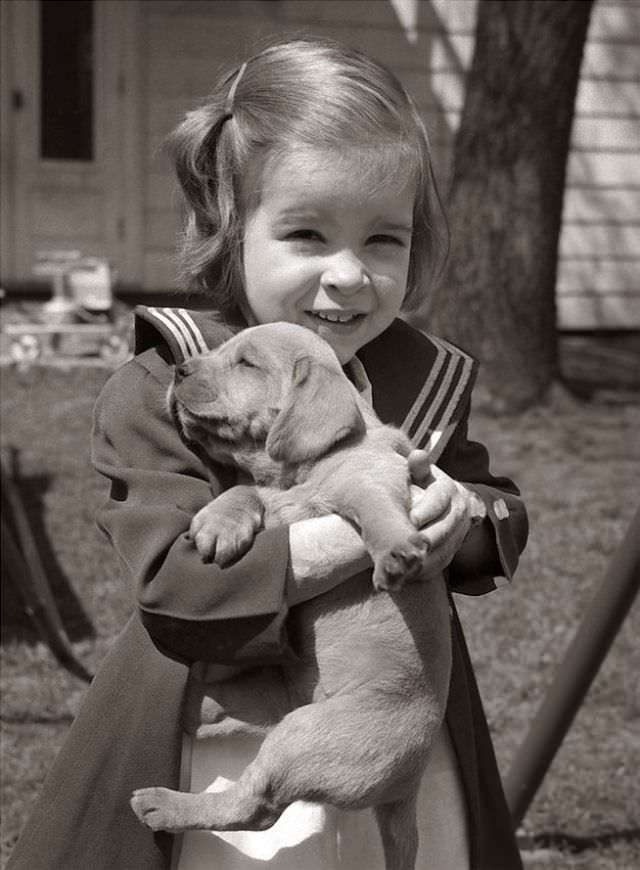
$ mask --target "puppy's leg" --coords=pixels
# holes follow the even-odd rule
[[[414,870],[418,847],[417,814],[417,796],[418,784],[415,790],[405,798],[392,802],[375,806],[374,809],[383,845],[385,860],[385,866],[391,870]]]
[[[190,534],[204,561],[214,562],[223,567],[239,558],[250,548],[256,533],[263,525],[264,506],[254,487],[243,485],[237,485],[224,492],[196,513],[191,523]]]
[[[134,793],[131,803],[140,820],[155,830],[175,831],[193,829],[232,830],[262,830],[272,826],[287,806],[298,800],[321,802],[347,809],[355,809],[398,801],[412,791],[424,768],[427,748],[441,721],[432,704],[402,703],[396,697],[391,704],[381,705],[368,694],[353,693],[299,708],[289,714],[269,733],[256,757],[237,782],[226,791],[215,793],[185,794],[159,788],[141,789]]]
[[[362,487],[355,480],[344,515],[351,515],[360,528],[363,540],[374,562],[373,584],[376,588],[391,591],[398,591],[405,582],[418,579],[422,573],[427,552],[427,544],[409,518],[409,492],[408,483],[403,479],[394,482],[394,486],[370,485]]]

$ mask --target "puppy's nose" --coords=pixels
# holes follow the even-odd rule
[[[191,367],[188,360],[176,366],[174,373],[174,382],[179,383],[191,373]]]

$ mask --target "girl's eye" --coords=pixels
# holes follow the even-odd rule
[[[371,244],[386,244],[401,247],[405,247],[405,241],[399,237],[387,234],[377,234],[369,237],[368,242]]]
[[[314,230],[310,229],[300,229],[291,232],[287,235],[287,239],[293,241],[322,241],[322,237],[321,234]]]

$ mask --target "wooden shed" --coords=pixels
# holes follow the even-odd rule
[[[452,145],[464,97],[465,74],[473,51],[476,0],[71,0],[3,0],[1,28],[2,169],[1,280],[5,287],[32,285],[36,257],[42,250],[79,249],[83,254],[107,257],[117,272],[119,286],[139,294],[176,289],[174,252],[179,215],[173,180],[160,143],[189,107],[206,94],[220,71],[272,37],[290,34],[327,34],[372,54],[395,71],[415,97],[434,140],[438,173],[446,191]],[[592,16],[578,96],[566,195],[557,296],[560,328],[640,328],[640,0],[597,0]]]

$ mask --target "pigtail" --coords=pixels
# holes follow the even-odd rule
[[[208,103],[189,113],[175,131],[166,140],[166,149],[173,164],[184,199],[186,210],[184,227],[179,246],[182,280],[188,289],[206,292],[223,313],[234,307],[236,297],[237,269],[235,256],[239,233],[235,189],[235,167],[228,143],[223,142],[225,135],[225,126],[233,115],[213,97]]]
[[[167,141],[167,149],[173,161],[177,176],[188,207],[193,213],[198,227],[204,232],[215,232],[217,222],[216,213],[217,209],[216,148],[219,135],[225,122],[229,116],[219,112],[217,117],[207,106],[189,113],[183,122]]]

